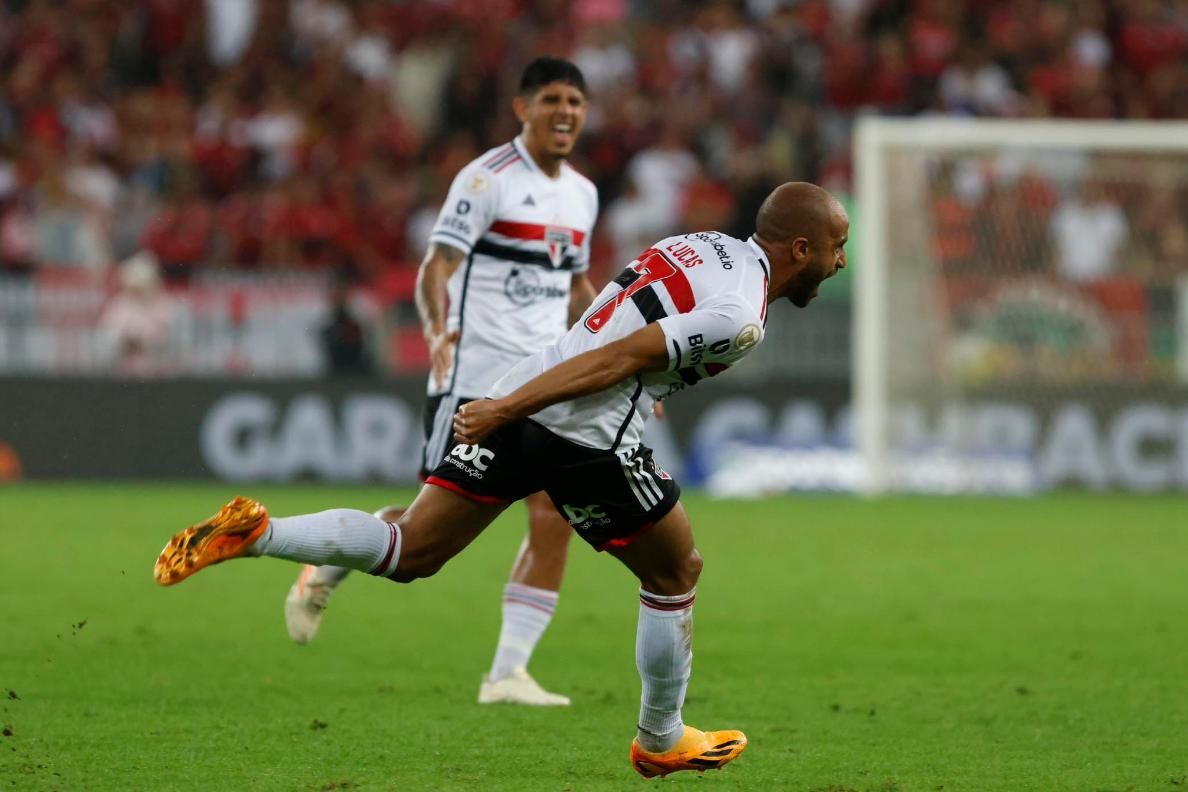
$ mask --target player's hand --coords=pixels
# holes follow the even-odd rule
[[[453,419],[453,429],[456,440],[460,443],[473,445],[479,443],[497,429],[511,420],[513,416],[509,415],[500,400],[484,399],[463,404],[455,413]]]
[[[659,401],[654,401],[652,410],[654,417],[659,420],[664,420],[666,412],[663,402]]]
[[[452,365],[456,346],[460,336],[460,330],[456,329],[448,332],[434,333],[427,335],[427,342],[429,347],[431,367],[431,375],[436,389],[440,389],[444,386],[446,377]]]

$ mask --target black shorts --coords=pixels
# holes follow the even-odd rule
[[[528,419],[502,427],[477,446],[454,444],[426,481],[476,501],[494,505],[507,504],[543,489],[557,509],[584,540],[599,550],[625,545],[667,514],[679,500],[680,486],[652,460],[652,450],[642,445],[632,451],[616,453],[581,446],[556,435]]]
[[[422,418],[425,442],[423,449],[420,477],[423,482],[428,477],[455,444],[453,432],[453,416],[459,407],[475,399],[447,394],[427,397]]]

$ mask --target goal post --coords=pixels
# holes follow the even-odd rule
[[[1188,339],[1188,122],[1040,121],[860,117],[854,140],[856,195],[861,226],[854,284],[852,391],[854,441],[861,463],[860,489],[871,496],[892,491],[1028,491],[1062,485],[1154,489],[1188,487],[1188,390],[1184,388]]]

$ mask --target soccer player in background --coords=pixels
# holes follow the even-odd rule
[[[453,446],[452,417],[459,407],[484,396],[502,375],[524,358],[558,339],[582,314],[597,293],[588,278],[590,241],[599,208],[596,187],[566,162],[582,130],[586,112],[585,82],[579,69],[569,61],[540,57],[525,67],[513,108],[523,128],[519,137],[478,157],[456,175],[429,239],[430,246],[419,271],[415,298],[432,359],[424,421],[425,440],[421,476],[424,480]],[[493,663],[480,685],[479,703],[506,702],[533,705],[569,705],[569,698],[542,689],[526,670],[529,661],[556,608],[572,530],[540,491],[525,498],[530,524],[504,591],[501,632]],[[291,639],[304,645],[315,637],[330,595],[351,570],[347,567],[306,565],[285,600],[285,619]],[[404,508],[388,506],[375,513],[380,519],[397,521]]]
[[[408,510],[394,523],[349,508],[271,520],[261,503],[237,497],[212,518],[177,534],[161,553],[153,572],[159,584],[170,585],[211,564],[236,557],[270,556],[308,563],[337,563],[404,583],[432,575],[477,537],[511,502],[543,489],[585,542],[620,559],[641,582],[635,661],[642,680],[641,708],[630,755],[634,769],[645,777],[720,767],[742,753],[747,739],[740,731],[705,732],[683,724],[681,712],[692,664],[692,609],[702,564],[676,482],[655,464],[640,438],[648,405],[723,372],[743,358],[762,340],[768,304],[784,297],[803,308],[815,297],[822,282],[845,266],[849,222],[843,207],[825,190],[807,183],[785,183],[770,194],[758,211],[755,234],[745,242],[713,231],[666,238],[645,251],[601,292],[581,319],[562,338],[519,363],[497,382],[486,398],[463,405],[453,417],[457,444],[432,473]]]

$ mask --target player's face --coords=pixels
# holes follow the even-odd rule
[[[848,241],[849,221],[844,209],[836,205],[830,215],[826,228],[821,229],[814,239],[805,241],[801,268],[790,286],[788,297],[798,307],[805,307],[818,296],[821,283],[834,275],[847,265],[845,246]]]
[[[555,81],[543,86],[530,96],[517,98],[515,107],[519,120],[523,123],[526,142],[533,153],[556,159],[563,159],[570,155],[584,124],[587,107],[586,98],[581,90],[567,82]]]

